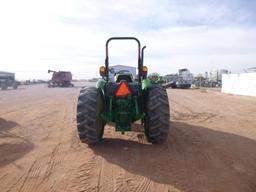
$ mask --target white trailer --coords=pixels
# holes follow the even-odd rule
[[[250,96],[256,96],[256,72],[252,72],[252,73],[231,74],[223,74],[222,77],[222,87],[221,91],[224,93],[228,93],[232,94]]]

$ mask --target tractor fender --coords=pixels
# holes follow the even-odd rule
[[[99,79],[96,84],[96,88],[99,90],[100,89],[101,90],[103,95],[105,95],[104,92],[104,88],[107,82],[107,81],[103,79]]]
[[[147,79],[143,79],[142,82],[142,90],[146,90],[150,88],[151,86],[152,88],[152,84],[151,79],[150,81],[147,77]]]

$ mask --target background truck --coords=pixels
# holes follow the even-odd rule
[[[190,88],[193,82],[193,76],[188,69],[184,68],[178,70],[178,74],[171,74],[167,75],[162,79],[166,82],[165,83],[163,86],[166,88],[170,87],[173,88],[184,88],[182,89]]]
[[[5,72],[0,71],[0,84],[1,90],[6,90],[9,88],[7,87],[12,87],[13,89],[17,89],[19,83],[16,81],[15,80],[15,73]]]
[[[48,73],[53,73],[52,78],[49,82],[48,80],[48,87],[71,87],[75,86],[71,83],[72,79],[72,75],[71,72],[67,71],[61,71],[55,72],[57,71],[48,70]]]

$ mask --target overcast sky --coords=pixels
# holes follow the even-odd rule
[[[71,70],[76,79],[95,77],[98,73],[98,68],[104,64],[105,42],[111,36],[137,36],[143,45],[147,45],[145,52],[145,63],[148,67],[150,72],[158,72],[162,74],[175,73],[180,68],[189,68],[191,72],[195,74],[221,68],[228,69],[234,72],[240,72],[249,67],[256,67],[256,0],[141,0],[114,1],[86,0],[8,0],[0,2],[0,71],[9,71],[16,72],[17,79],[50,78],[47,69],[60,70]],[[110,64],[126,64],[136,66],[136,42],[126,42],[113,42],[110,46]]]

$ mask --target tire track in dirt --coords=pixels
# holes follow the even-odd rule
[[[71,184],[67,191],[79,191],[84,192],[95,191],[99,191],[100,188],[99,187],[98,183],[101,173],[100,174],[100,169],[98,169],[101,163],[101,159],[96,157],[97,156],[93,156],[84,163],[79,166],[74,174],[75,174],[75,176],[73,180],[71,181],[72,185]]]
[[[43,188],[40,187],[45,185],[45,182],[50,176],[53,172],[55,167],[59,162],[56,157],[58,157],[60,144],[59,146],[58,144],[51,152],[49,155],[46,155],[42,157],[39,155],[37,156],[25,175],[23,176],[24,178],[22,182],[18,191],[20,192],[33,191],[45,191],[43,186]]]
[[[42,150],[40,154],[34,155],[36,160],[32,164],[27,173],[24,175],[22,180],[15,184],[16,186],[20,186],[19,190],[13,186],[14,191],[46,191],[50,190],[50,184],[46,186],[46,183],[49,183],[49,178],[51,177],[52,173],[56,171],[56,167],[61,164],[63,156],[63,144],[59,141],[67,139],[64,137],[60,137],[59,134],[70,126],[72,121],[60,121],[51,121],[55,124],[49,124],[53,127],[58,127],[60,132],[56,134],[56,129],[53,131],[49,129],[49,126],[44,126],[49,123],[48,119],[53,119],[49,117],[54,117],[54,119],[66,119],[71,118],[70,113],[67,109],[73,108],[73,105],[69,106],[64,105],[64,110],[62,110],[62,113],[57,113],[54,111],[49,111],[46,107],[41,107],[41,111],[28,110],[29,112],[28,117],[35,117],[32,121],[27,119],[23,119],[23,121],[29,122],[29,126],[26,130],[26,138],[33,140],[37,143],[39,142],[39,145],[48,146],[43,153]],[[50,142],[41,143],[40,138],[41,133],[47,133],[47,138],[56,136],[56,145],[46,144]],[[48,103],[44,103],[44,105],[49,105],[58,107],[59,104],[54,102]],[[27,127],[25,122],[22,127]],[[67,143],[68,148],[70,143]],[[53,150],[48,153],[49,150]]]
[[[130,190],[133,192],[145,192],[149,191],[149,189],[151,182],[150,180],[144,177],[136,177],[136,180],[139,181],[137,185],[137,186]]]
[[[170,99],[170,102],[172,106],[171,109],[171,116],[173,120],[184,121],[193,121],[199,123],[213,121],[213,118],[215,118],[219,115],[212,113],[206,112],[200,113],[202,112],[197,112],[193,109],[189,107],[182,104],[174,99]]]
[[[113,192],[115,187],[114,184],[114,172],[113,165],[110,164],[106,162],[106,160],[102,158],[101,161],[100,175],[99,182],[99,186],[100,190],[99,191],[109,192]]]
[[[47,103],[47,101],[50,101],[47,99],[42,100],[44,101],[33,101],[22,105],[22,104],[17,105],[19,106],[14,106],[13,109],[10,110],[0,114],[0,116],[8,115],[12,113],[18,113],[16,112],[22,113],[24,110],[25,112],[30,111],[27,109],[34,108],[32,107],[37,106]]]
[[[182,135],[182,137],[176,140],[176,145],[177,145],[182,157],[182,161],[184,161],[184,168],[183,173],[186,181],[188,181],[186,185],[187,188],[191,191],[197,190],[199,185],[198,186],[199,181],[201,184],[203,183],[201,177],[200,169],[198,169],[198,167],[207,166],[208,162],[208,158],[205,158],[205,154],[200,153],[195,157],[194,153],[195,154],[197,154],[197,147],[195,142],[193,141],[198,140],[199,140],[200,136],[199,134],[194,132],[192,133],[185,132],[180,129],[178,129],[174,126],[175,131],[179,131],[179,135]],[[202,159],[198,161],[198,156],[200,155]],[[185,146],[188,145],[191,147],[189,149]],[[194,179],[196,177],[197,177],[197,181],[196,183]],[[186,145],[183,144],[186,143]]]

